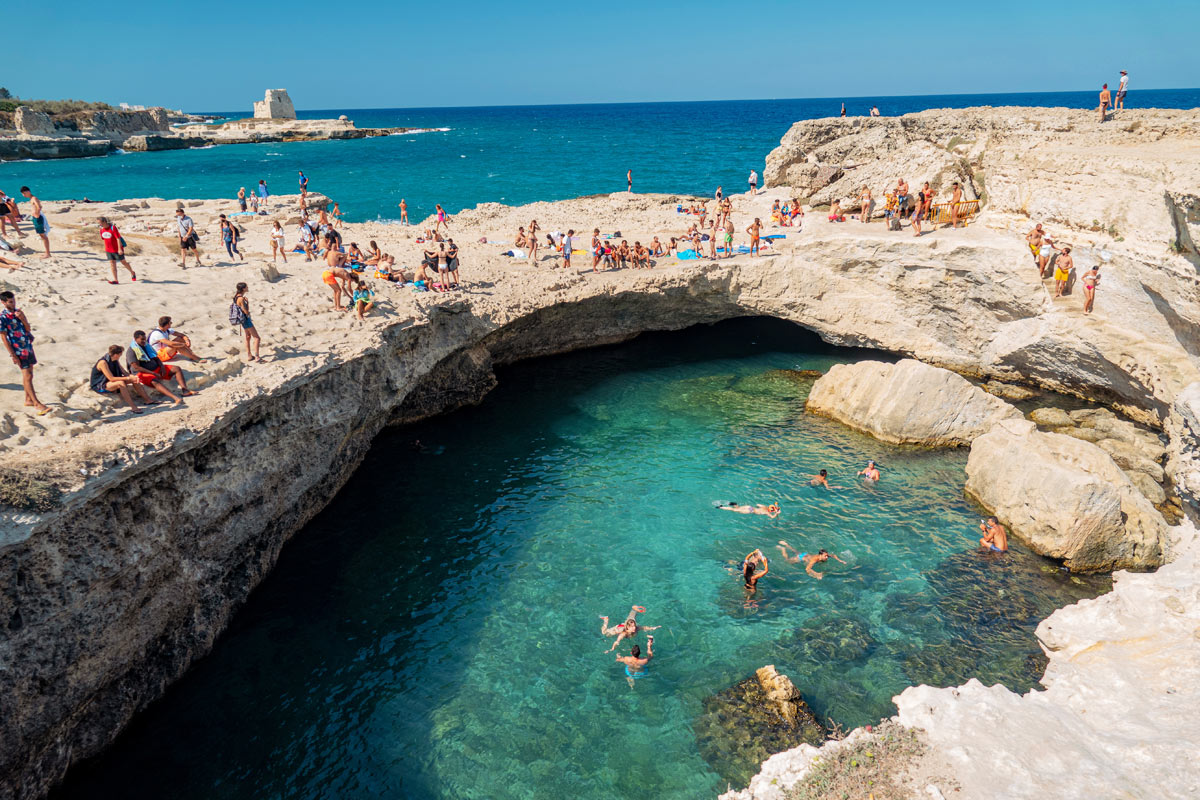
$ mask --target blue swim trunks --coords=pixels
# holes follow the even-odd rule
[[[646,677],[647,673],[643,672],[630,672],[630,669],[628,665],[625,665],[625,673],[629,678],[634,679],[638,679]]]

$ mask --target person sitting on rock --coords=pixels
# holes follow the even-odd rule
[[[170,316],[163,316],[158,319],[158,327],[151,331],[148,339],[150,347],[154,349],[156,355],[163,361],[170,361],[177,357],[182,356],[194,362],[203,362],[203,360],[193,352],[190,338],[185,334],[170,327],[172,320]]]
[[[177,405],[183,403],[182,399],[167,388],[165,381],[175,380],[183,396],[193,395],[198,393],[187,388],[186,380],[180,367],[163,363],[149,343],[145,331],[135,330],[132,341],[126,352],[126,364],[131,375],[135,377],[142,386],[151,387],[174,401]]]
[[[645,607],[634,605],[623,623],[616,626],[608,626],[609,616],[600,616],[602,621],[601,632],[603,636],[617,636],[609,652],[614,651],[623,639],[634,637],[640,630],[652,631],[662,626],[639,626],[636,621],[636,614],[645,612]]]
[[[1003,526],[1000,525],[994,516],[980,522],[980,529],[983,533],[983,537],[979,541],[980,547],[990,552],[1003,553],[1008,551],[1007,534]]]

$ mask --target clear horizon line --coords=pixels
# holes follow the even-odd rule
[[[597,101],[582,103],[540,103],[468,105],[401,106],[310,108],[296,109],[305,112],[338,110],[343,111],[412,110],[455,109],[508,108],[571,107],[605,105],[685,104],[742,102],[749,103],[792,101],[815,101],[832,100],[836,102],[850,102],[854,101],[940,97],[952,98],[961,97],[983,97],[998,96],[1075,94],[1095,91],[1089,88],[1065,90],[967,93],[936,93],[901,95],[869,95],[852,97],[832,95],[813,97],[728,98],[720,99],[611,101]],[[1200,87],[1163,87],[1159,88],[1141,88],[1133,90],[1134,96],[1139,92],[1200,92]],[[197,114],[211,114],[220,112],[210,111],[185,112]]]

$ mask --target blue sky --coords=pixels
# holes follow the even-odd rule
[[[7,48],[0,84],[22,97],[86,99],[209,110],[249,109],[265,88],[286,87],[299,108],[409,107],[759,98],[835,97],[1097,89],[1127,68],[1133,89],[1200,87],[1200,60],[1195,39],[1200,23],[1199,0],[915,3],[897,2],[782,2],[775,0],[577,3],[521,2],[395,2],[388,0],[209,3],[178,5],[132,0],[113,6],[67,0],[34,14],[25,7],[4,17]]]

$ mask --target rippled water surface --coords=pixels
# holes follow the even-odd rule
[[[863,724],[894,712],[889,698],[913,682],[951,685],[974,675],[1028,690],[1043,667],[1031,630],[1052,608],[1107,589],[1107,580],[1073,577],[1019,548],[999,561],[974,552],[979,511],[963,499],[965,453],[891,448],[802,410],[811,380],[785,371],[822,369],[866,354],[829,348],[796,327],[763,320],[741,320],[514,367],[481,407],[382,436],[348,488],[288,545],[279,564],[208,657],[133,725],[104,757],[78,771],[57,797],[322,798],[698,798],[745,779],[754,766],[721,757],[720,742],[700,748],[693,726],[704,699],[771,662],[793,678],[817,713],[844,726]],[[648,676],[631,689],[598,631],[600,613],[621,618],[633,603],[646,605],[645,624],[661,626]],[[827,565],[821,582],[775,557],[757,598],[748,603],[730,564],[757,546],[772,553],[781,538],[808,552],[823,546],[849,563]],[[780,501],[784,513],[776,520],[717,511],[713,501]],[[868,457],[883,463],[885,479],[867,489],[852,478]],[[806,477],[823,466],[842,490],[807,487]]]

